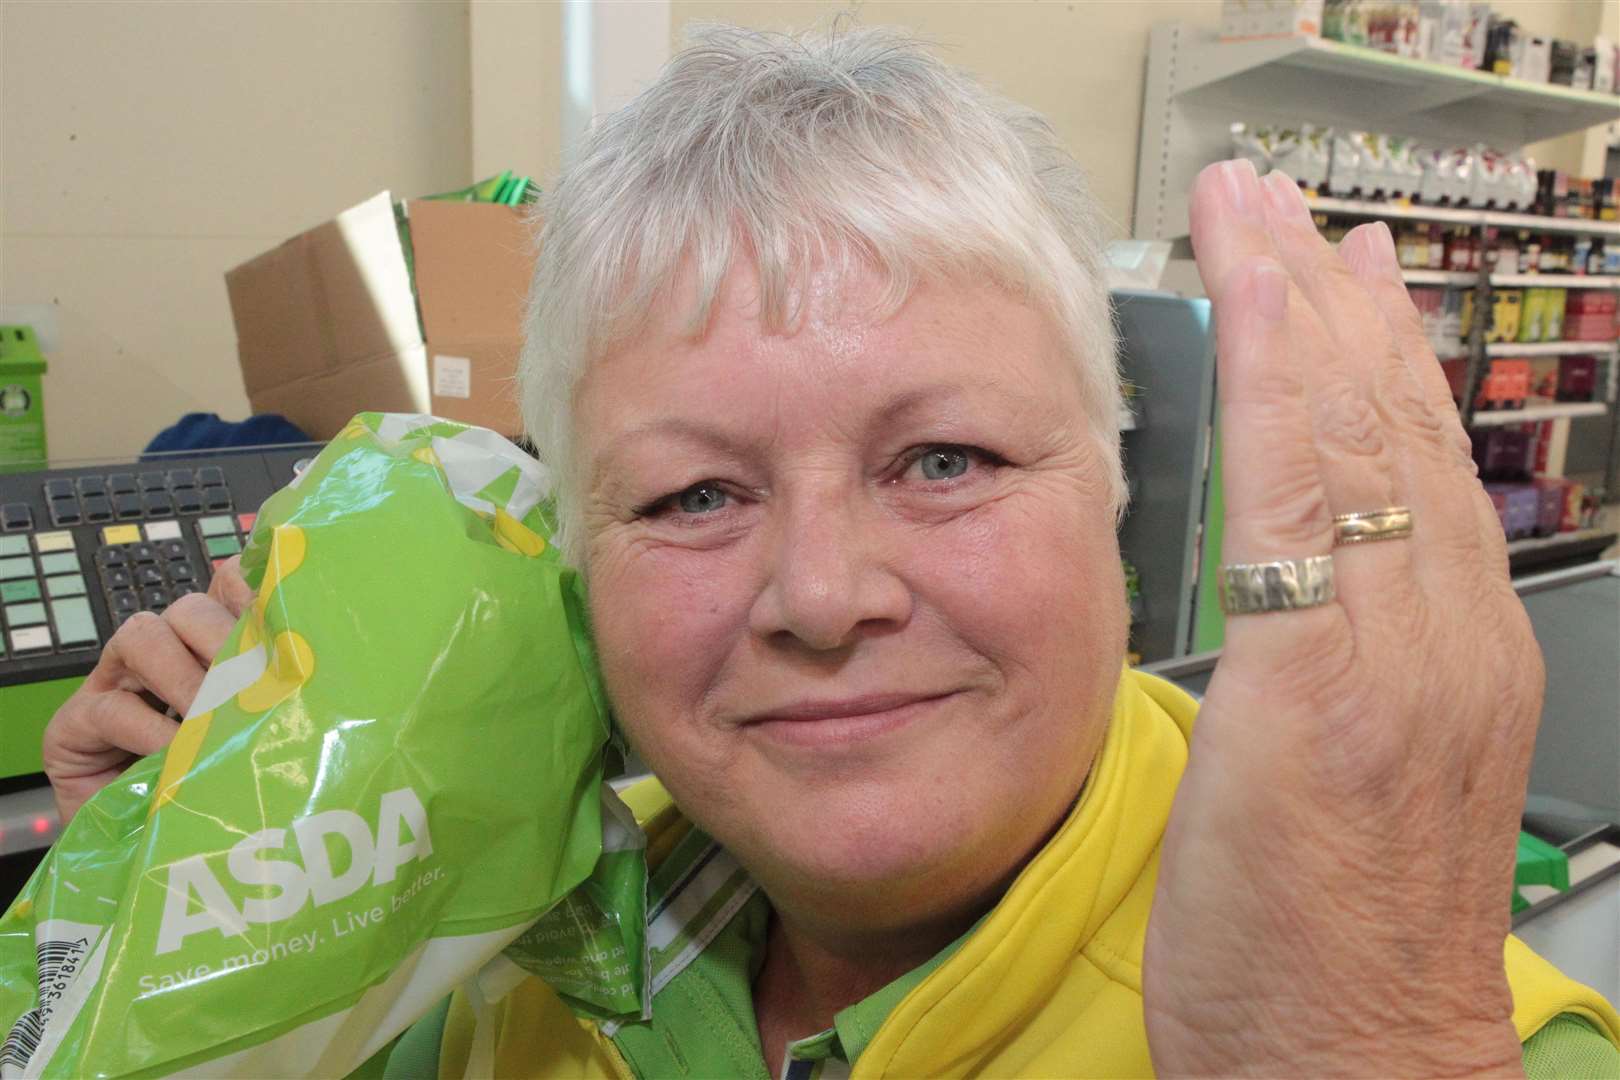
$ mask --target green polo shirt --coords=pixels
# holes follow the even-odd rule
[[[763,892],[719,846],[694,827],[659,866],[649,881],[649,925],[655,1005],[651,1020],[602,1027],[638,1076],[653,1078],[690,1077],[772,1080],[773,1072],[763,1058],[752,1001],[752,986],[764,959],[771,908]],[[972,929],[927,962],[835,1015],[832,1028],[793,1041],[774,1075],[782,1080],[839,1080],[849,1072],[894,1007],[972,933]],[[1577,1076],[1620,1079],[1620,1051],[1583,1019],[1569,1014],[1558,1017],[1523,1044],[1523,1065],[1530,1080]],[[393,1078],[435,1078],[448,1000],[354,1075]]]

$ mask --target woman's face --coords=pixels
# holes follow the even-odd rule
[[[877,322],[865,310],[879,285],[865,274],[813,281],[805,317],[794,332],[770,333],[757,321],[753,270],[742,264],[729,275],[706,334],[691,338],[689,293],[655,312],[646,333],[593,363],[577,393],[576,412],[594,629],[609,695],[627,735],[691,818],[728,847],[771,892],[821,893],[848,901],[852,919],[875,925],[925,918],[990,893],[1031,852],[1073,801],[1102,737],[1124,649],[1128,617],[1102,459],[1085,428],[1077,380],[1050,327],[1034,310],[989,287],[922,285],[896,315]]]

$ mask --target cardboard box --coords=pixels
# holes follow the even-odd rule
[[[513,376],[521,342],[521,323],[535,259],[531,233],[523,211],[500,205],[414,199],[403,204],[409,239],[408,252],[389,192],[383,192],[229,271],[226,276],[245,388],[254,412],[281,412],[315,438],[330,438],[357,411],[427,412],[517,436],[522,431]]]

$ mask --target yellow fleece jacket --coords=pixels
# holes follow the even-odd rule
[[[894,1008],[852,1067],[852,1077],[1014,1076],[1152,1076],[1140,991],[1143,947],[1156,878],[1160,839],[1187,759],[1188,739],[1198,705],[1182,691],[1152,676],[1128,670],[1122,677],[1105,743],[1082,797],[1062,827],[965,941]],[[462,992],[451,1003],[439,1059],[441,1078],[488,1072],[505,1077],[629,1077],[625,1060],[592,1023],[576,1020],[544,985],[531,977],[502,999],[479,1008]],[[1519,1038],[1524,1041],[1561,1013],[1580,1015],[1620,1048],[1620,1016],[1598,993],[1567,978],[1512,936],[1504,948]],[[632,790],[626,798],[649,832],[649,858],[668,851],[687,828],[661,787],[650,782]]]

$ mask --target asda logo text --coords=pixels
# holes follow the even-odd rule
[[[168,868],[166,895],[155,953],[161,955],[179,949],[189,935],[213,929],[227,937],[245,932],[249,924],[277,923],[295,916],[308,904],[316,908],[347,898],[368,883],[378,885],[394,881],[400,868],[413,860],[424,860],[433,853],[426,812],[415,791],[407,786],[381,795],[375,836],[364,818],[349,810],[328,810],[292,822],[292,851],[288,851],[287,829],[269,828],[245,836],[227,853],[226,866],[233,883],[253,889],[255,894],[235,903],[202,854],[179,860]],[[334,872],[330,840],[340,840],[350,856],[345,870]]]

